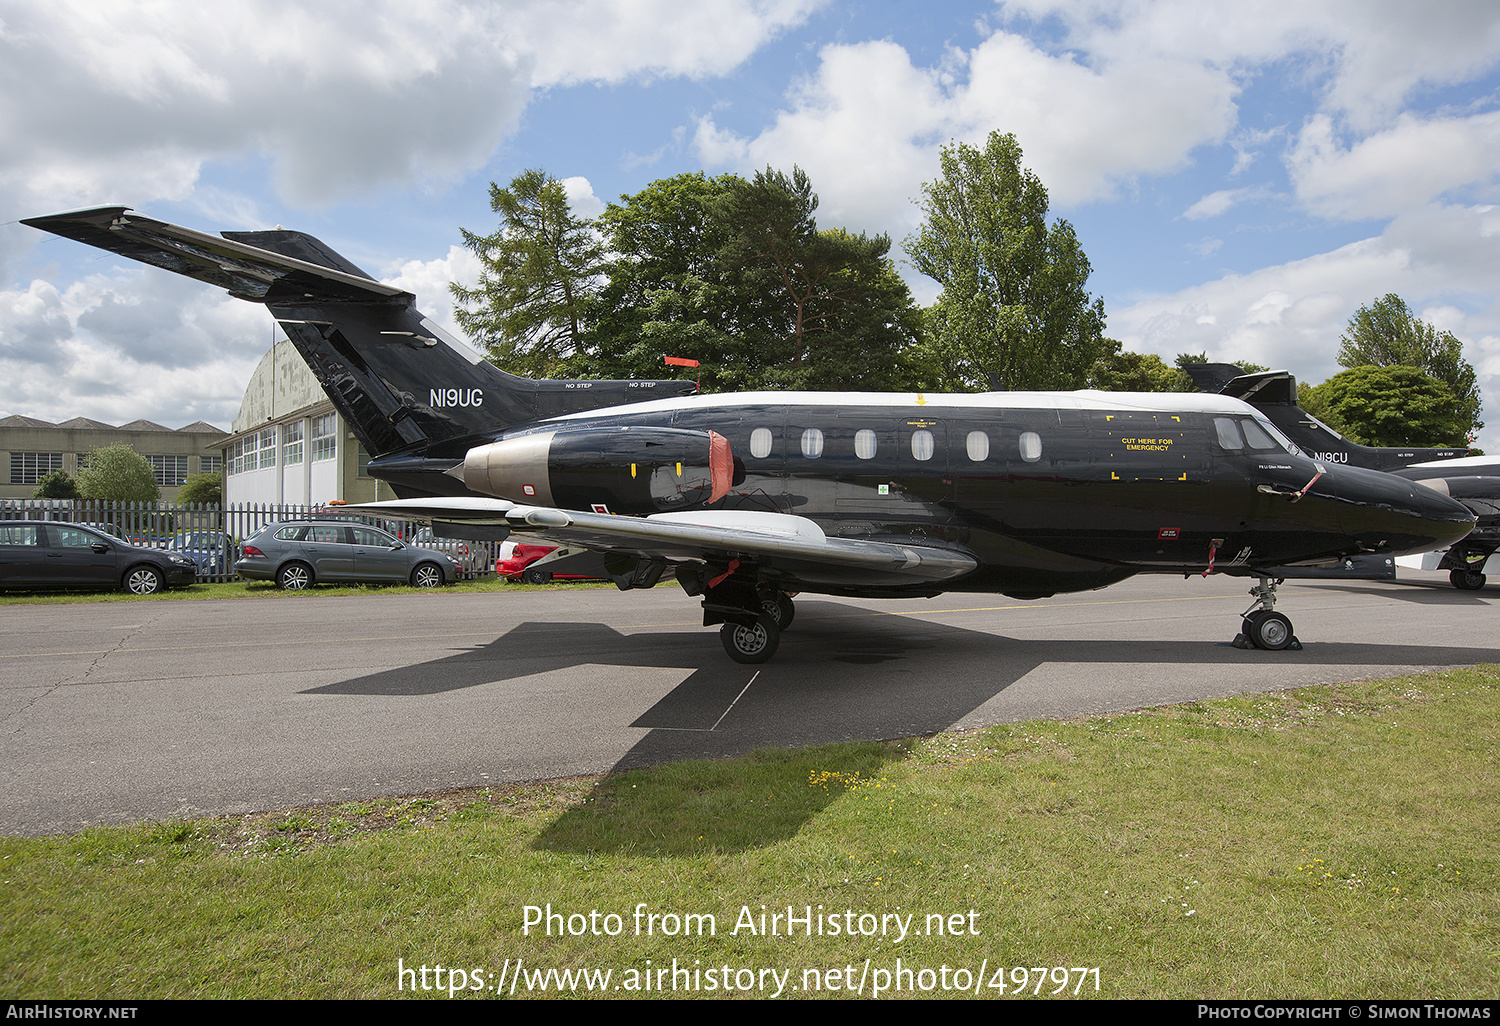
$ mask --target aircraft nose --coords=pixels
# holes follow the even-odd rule
[[[1394,551],[1397,555],[1429,551],[1450,545],[1467,535],[1477,521],[1474,514],[1460,503],[1426,486],[1385,473],[1345,467],[1330,470],[1318,491],[1336,500],[1340,527],[1367,550]]]

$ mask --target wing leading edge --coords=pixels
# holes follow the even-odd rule
[[[516,504],[507,500],[467,497],[443,499],[401,499],[345,506],[348,511],[383,516],[488,526],[504,526],[562,545],[574,545],[605,553],[621,553],[664,564],[698,563],[727,564],[734,560],[751,561],[795,584],[840,587],[921,585],[952,580],[978,568],[977,558],[963,550],[893,541],[829,538],[814,521],[793,515],[742,511],[702,511],[631,517]]]

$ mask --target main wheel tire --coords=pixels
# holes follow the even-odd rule
[[[1468,568],[1457,568],[1450,571],[1450,580],[1454,587],[1463,590],[1479,590],[1483,589],[1487,581],[1486,575],[1476,570]]]
[[[791,599],[781,592],[777,592],[762,596],[761,603],[762,609],[765,614],[771,617],[779,631],[784,631],[789,627],[795,615],[795,607]]]
[[[779,644],[779,631],[770,615],[762,613],[753,628],[727,622],[721,629],[721,642],[727,654],[737,662],[747,664],[763,663],[771,658]]]
[[[314,581],[314,574],[311,567],[303,563],[289,563],[279,570],[276,582],[279,588],[286,590],[298,591],[310,588]]]
[[[1277,651],[1285,649],[1293,643],[1293,634],[1291,621],[1283,614],[1272,612],[1258,611],[1245,618],[1243,625],[1245,634],[1255,647],[1270,651]]]
[[[132,594],[141,595],[149,595],[157,593],[163,589],[165,582],[163,574],[154,567],[146,566],[133,567],[127,571],[122,581],[123,588]]]
[[[445,582],[443,572],[439,566],[430,562],[424,562],[415,567],[411,573],[410,582],[412,586],[423,588],[435,588],[443,586]]]
[[[537,569],[526,569],[521,573],[521,578],[524,583],[533,584],[546,584],[552,582],[553,576],[549,571]]]

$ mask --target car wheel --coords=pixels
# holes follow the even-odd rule
[[[154,594],[162,590],[164,585],[164,576],[159,570],[149,566],[136,566],[127,571],[122,583],[125,590],[137,595],[149,595]]]
[[[732,623],[725,623],[721,629],[721,642],[727,654],[737,662],[747,664],[758,664],[769,660],[779,645],[779,631],[770,615],[761,613],[754,628]]]
[[[523,571],[521,577],[523,582],[530,584],[546,584],[552,582],[553,576],[550,572],[544,570],[528,569]]]
[[[1483,589],[1487,581],[1486,575],[1475,570],[1466,568],[1460,568],[1450,571],[1450,580],[1453,586],[1461,590],[1478,590]]]
[[[277,584],[281,589],[297,591],[305,590],[312,585],[314,578],[312,568],[302,563],[291,563],[281,568],[277,575]]]
[[[411,586],[423,588],[436,588],[444,585],[444,576],[440,567],[432,563],[421,563],[412,571],[410,580]]]

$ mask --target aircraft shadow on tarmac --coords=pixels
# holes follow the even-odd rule
[[[620,633],[600,623],[523,623],[494,641],[429,662],[363,676],[307,690],[309,695],[435,695],[578,666],[696,667],[688,677],[629,725],[650,730],[616,764],[616,770],[690,758],[722,758],[764,748],[804,747],[844,741],[914,737],[945,730],[1045,663],[1264,665],[1269,689],[1277,686],[1277,666],[1370,665],[1379,676],[1387,666],[1456,665],[1500,661],[1500,647],[1320,642],[1298,652],[1239,650],[1224,642],[1024,640],[826,602],[803,600],[774,660],[758,668],[729,661],[714,631]],[[1128,709],[1154,703],[1111,694],[1101,685],[1098,705],[1036,715],[1072,715]]]

